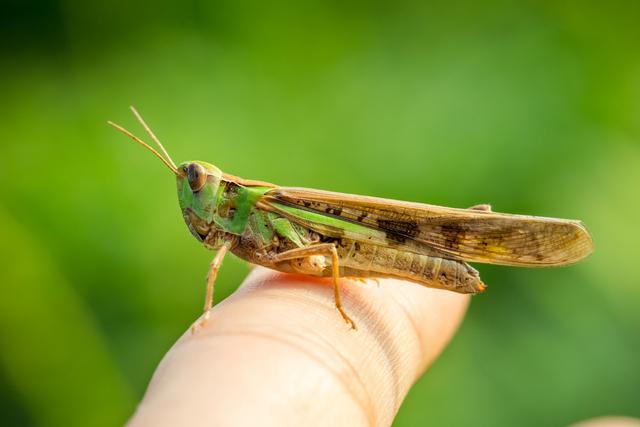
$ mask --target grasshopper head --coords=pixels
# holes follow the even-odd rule
[[[207,235],[210,226],[213,221],[213,215],[215,211],[218,190],[222,177],[222,173],[220,169],[208,163],[200,161],[191,161],[178,164],[176,178],[179,203],[185,220],[190,230],[195,237],[201,240]]]

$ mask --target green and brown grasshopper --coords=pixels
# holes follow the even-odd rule
[[[347,323],[355,330],[355,325],[343,308],[340,297],[340,277],[373,278],[399,278],[430,287],[470,294],[482,292],[486,287],[476,270],[466,263],[473,262],[512,266],[543,267],[561,266],[579,261],[592,251],[592,239],[581,221],[507,214],[492,212],[489,205],[479,205],[466,209],[451,208],[302,188],[282,187],[265,182],[245,179],[224,173],[214,165],[201,161],[191,161],[176,165],[162,145],[135,109],[131,107],[132,112],[164,156],[127,130],[111,122],[109,124],[153,152],[176,175],[179,204],[185,221],[191,233],[208,249],[217,250],[208,272],[204,316],[201,322],[206,323],[212,303],[214,281],[224,257],[230,251],[246,261],[283,272],[332,277],[336,308]]]

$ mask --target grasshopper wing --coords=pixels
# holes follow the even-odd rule
[[[574,263],[587,256],[593,250],[591,237],[581,221],[488,212],[483,210],[448,208],[439,206],[300,188],[279,187],[265,193],[260,202],[263,208],[277,211],[300,224],[329,235],[340,236],[346,232],[348,237],[379,244],[403,246],[408,250],[439,254],[444,258],[473,262],[503,265],[539,267],[559,266]]]

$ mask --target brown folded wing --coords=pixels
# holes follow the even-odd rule
[[[418,242],[431,248],[451,259],[492,264],[539,267],[564,265],[574,263],[587,256],[592,250],[592,239],[581,221],[497,213],[479,210],[449,208],[432,205],[345,194],[302,188],[279,187],[266,193],[260,202],[287,205],[339,219],[384,232],[390,244],[400,245],[409,241]],[[363,241],[369,237],[362,235]]]

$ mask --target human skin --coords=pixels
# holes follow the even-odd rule
[[[264,426],[311,425],[390,425],[410,387],[442,351],[460,324],[469,302],[469,296],[429,288],[398,280],[386,279],[364,283],[343,279],[342,296],[345,308],[359,328],[351,331],[334,308],[331,280],[279,273],[257,266],[234,294],[213,308],[209,322],[194,333],[187,331],[175,344],[161,362],[138,409],[129,422],[130,426],[210,425],[215,426],[258,425]]]

